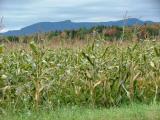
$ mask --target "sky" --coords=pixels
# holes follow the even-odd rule
[[[0,0],[0,16],[3,16],[3,23],[5,27],[4,26],[3,32],[9,30],[14,30],[19,29],[32,24],[39,22],[53,22],[58,21],[71,20],[75,22],[104,22],[123,19],[123,17],[127,10],[127,16],[133,18],[138,18],[144,20],[149,20],[156,21],[160,22],[160,0]]]

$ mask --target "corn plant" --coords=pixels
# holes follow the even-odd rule
[[[6,48],[4,46],[0,46],[0,104],[1,108],[12,107],[16,109],[21,108],[31,109],[32,108],[37,109],[40,107],[52,108],[65,105],[83,105],[107,107],[120,105],[124,103],[141,102],[145,103],[158,102],[160,101],[160,52],[160,44],[155,42],[133,43],[125,46],[117,44],[106,45],[99,41],[94,41],[92,45],[89,45],[83,48],[76,49],[68,48],[51,49],[47,48],[41,48],[33,42],[30,43],[30,49],[28,50],[24,49],[14,50],[10,52],[2,51]]]

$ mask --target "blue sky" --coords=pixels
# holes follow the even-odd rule
[[[160,0],[0,0],[0,16],[4,16],[4,22],[5,27],[4,31],[14,29],[19,29],[28,25],[30,25],[37,22],[52,21],[56,21],[71,20],[77,22],[82,21],[80,22],[87,21],[106,21],[117,20],[122,19],[126,11],[128,11],[128,16],[136,18],[139,18],[143,20],[147,20],[160,21],[160,14],[159,16],[160,10]]]

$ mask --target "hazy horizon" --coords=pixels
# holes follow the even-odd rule
[[[126,11],[128,11],[128,16],[132,18],[139,18],[142,20],[149,20],[153,21],[158,22],[160,21],[160,7],[159,9],[160,1],[158,0],[121,0],[117,1],[115,0],[109,1],[111,0],[87,0],[89,1],[83,0],[76,1],[74,0],[64,0],[66,1],[58,0],[40,0],[42,1],[34,0],[30,0],[26,1],[22,0],[0,0],[0,16],[4,16],[4,20],[3,24],[5,25],[5,29],[2,31],[12,30],[16,30],[35,23],[40,22],[54,22],[59,21],[70,20],[76,22],[102,22],[113,21],[123,19],[123,17]]]

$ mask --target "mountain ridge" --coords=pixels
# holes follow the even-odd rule
[[[111,21],[105,22],[73,22],[70,20],[64,20],[66,21],[54,22],[41,22],[30,25],[20,29],[21,30],[12,30],[7,32],[1,33],[1,35],[8,36],[15,36],[30,35],[41,32],[44,32],[57,31],[55,30],[59,31],[70,30],[83,28],[87,28],[87,29],[98,26],[124,26],[124,20]],[[150,21],[146,21],[140,20],[136,18],[130,18],[126,20],[125,23],[126,26],[133,26],[131,25],[137,24],[141,25],[146,23],[149,24],[155,23],[157,22]]]

